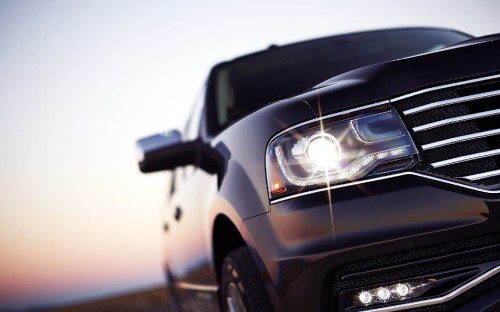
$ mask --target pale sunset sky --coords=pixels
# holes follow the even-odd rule
[[[500,1],[488,0],[412,1],[408,0],[240,1],[106,0],[0,0],[0,171],[0,310],[59,305],[161,285],[163,281],[162,273],[161,218],[166,196],[167,173],[141,175],[136,167],[135,139],[164,130],[181,128],[211,66],[220,61],[265,48],[272,44],[280,44],[353,31],[404,26],[432,26],[453,28],[478,36],[500,32]]]

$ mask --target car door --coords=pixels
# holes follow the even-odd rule
[[[209,306],[217,305],[216,290],[217,281],[211,266],[211,233],[209,221],[207,217],[207,209],[215,193],[211,191],[216,189],[217,178],[194,166],[187,166],[182,168],[177,168],[172,179],[171,194],[166,212],[166,223],[165,244],[166,258],[169,276],[176,296],[179,300],[182,310],[198,310],[209,311]],[[197,100],[185,130],[184,140],[193,140],[198,137],[201,119],[203,114],[204,100],[204,91]]]

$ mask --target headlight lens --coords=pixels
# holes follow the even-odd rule
[[[271,140],[268,146],[266,156],[266,169],[270,198],[274,199],[321,187],[343,183],[390,172],[407,169],[418,161],[418,152],[397,112],[388,105],[383,105],[347,114],[327,117],[294,127],[278,135]]]

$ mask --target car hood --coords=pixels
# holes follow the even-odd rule
[[[436,85],[448,83],[465,78],[491,74],[500,72],[500,34],[471,39],[439,51],[422,54],[410,57],[360,68],[334,77],[312,89],[294,97],[297,99],[307,101],[317,116],[366,104],[385,100],[420,89]]]

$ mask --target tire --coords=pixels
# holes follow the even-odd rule
[[[229,312],[267,312],[274,311],[273,307],[263,281],[247,247],[239,247],[228,254],[223,262],[221,270],[221,303],[222,311]]]

